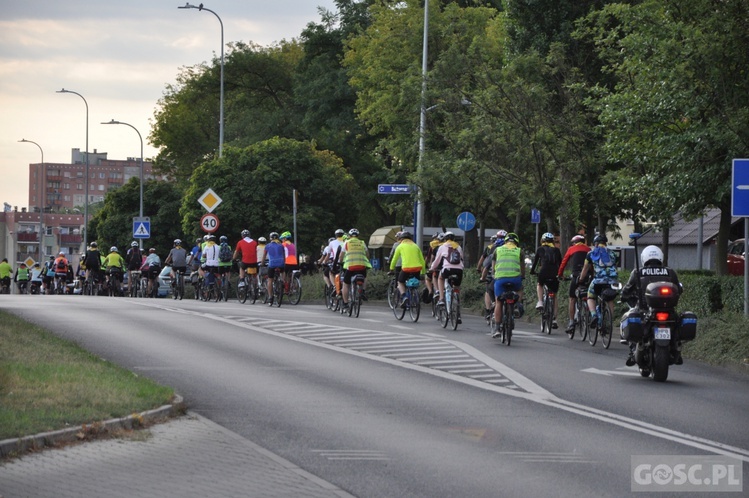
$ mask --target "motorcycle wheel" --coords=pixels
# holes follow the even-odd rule
[[[653,360],[653,379],[658,382],[663,382],[667,380],[668,375],[670,355],[668,346],[656,346],[655,348]]]

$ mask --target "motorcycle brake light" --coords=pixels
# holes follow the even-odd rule
[[[656,320],[656,321],[663,322],[668,321],[669,316],[669,312],[657,312],[655,316]]]
[[[672,289],[669,287],[660,287],[659,290],[659,294],[662,296],[668,296],[672,295]]]

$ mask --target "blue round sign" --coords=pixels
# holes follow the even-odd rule
[[[457,227],[466,232],[472,230],[476,224],[476,218],[472,213],[468,212],[463,212],[458,215],[457,222]]]

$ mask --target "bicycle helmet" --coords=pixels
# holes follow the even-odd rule
[[[440,232],[437,235],[437,239],[439,242],[443,242],[445,240],[445,236],[444,233]]]
[[[179,239],[175,239],[174,241],[174,245],[177,246],[181,245],[182,241]]]
[[[246,229],[244,230],[242,230],[241,235],[242,238],[249,237],[250,235],[250,231]]]
[[[261,243],[266,243],[267,241],[268,240],[264,237],[259,237],[258,242]]]
[[[490,236],[490,242],[493,243],[497,240],[497,238],[496,234],[494,234]]]
[[[599,234],[594,237],[593,243],[596,245],[600,243],[602,243],[606,244],[608,241],[607,237],[604,235]]]
[[[207,235],[204,235],[203,239],[204,241],[208,241],[211,237],[211,235],[209,234],[205,234]]]
[[[406,231],[402,231],[401,233],[401,237],[404,239],[413,239],[413,235],[410,232]]]
[[[197,238],[196,240],[196,244],[200,244],[202,241],[202,239],[201,238]]]
[[[280,236],[281,239],[291,239],[291,233],[288,231],[284,231]]]
[[[335,231],[335,235],[336,237],[340,237],[344,235],[345,233],[346,232],[342,229],[338,229]]]
[[[516,244],[520,243],[519,242],[519,238],[517,234],[513,233],[508,233],[505,239],[505,240],[509,242],[510,241],[515,243]]]
[[[541,240],[543,242],[553,242],[554,240],[554,236],[552,233],[548,232],[547,232],[542,235]]]
[[[349,230],[349,236],[353,237],[357,237],[359,236],[359,232],[358,229],[354,228],[353,228]]]
[[[445,240],[450,240],[450,241],[454,240],[455,237],[453,232],[449,231],[448,231],[443,234],[444,241]]]
[[[131,247],[138,247],[139,245],[140,244],[136,241],[132,241],[134,242],[131,242]]]
[[[61,256],[65,256],[65,253],[61,251],[58,255]],[[115,249],[116,251],[116,248]]]
[[[223,243],[223,242],[227,242],[227,237],[222,235],[219,240]]]
[[[110,252],[118,252],[118,250],[116,246],[112,246],[110,249]]]
[[[272,240],[276,240],[279,238],[279,234],[276,232],[272,232],[269,234],[269,238]]]
[[[92,243],[91,241],[90,247],[94,249],[98,247],[97,243],[94,240]]]
[[[661,266],[663,263],[663,259],[664,257],[662,252],[657,246],[651,245],[644,248],[641,254],[641,262],[642,266]]]
[[[583,236],[578,234],[573,237],[572,236],[571,243],[585,242],[583,241],[585,240]]]
[[[150,249],[149,247],[149,253],[154,253],[156,252],[155,248],[151,247]]]
[[[503,239],[507,236],[507,232],[504,230],[499,230],[496,235],[497,239]]]

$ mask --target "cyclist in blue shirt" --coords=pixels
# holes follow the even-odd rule
[[[285,266],[285,249],[280,240],[278,232],[273,232],[269,234],[270,242],[265,246],[263,260],[268,260],[267,289],[267,293],[269,305],[273,306],[273,294],[272,290],[273,280],[277,275],[280,278]]]

